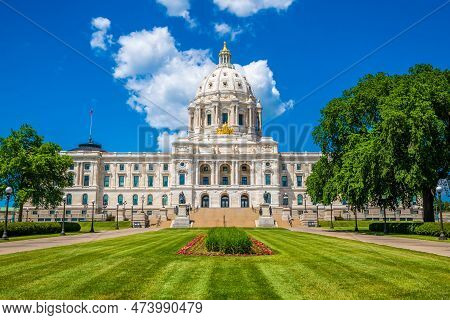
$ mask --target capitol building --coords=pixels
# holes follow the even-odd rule
[[[248,81],[231,63],[231,54],[225,44],[219,55],[219,62],[216,68],[202,80],[193,99],[187,107],[188,115],[188,133],[186,137],[179,138],[172,144],[170,152],[111,152],[103,150],[101,146],[91,141],[72,150],[62,152],[73,157],[74,163],[72,170],[74,178],[73,186],[65,190],[66,198],[66,212],[69,221],[84,220],[92,211],[113,216],[119,209],[130,213],[150,215],[161,212],[172,216],[183,196],[186,204],[193,208],[259,208],[266,199],[275,214],[289,208],[290,212],[302,213],[308,209],[314,210],[317,206],[308,200],[305,182],[320,154],[315,152],[279,152],[278,143],[271,138],[262,135],[264,102],[255,97]],[[44,215],[42,210],[33,210],[33,221],[40,214],[39,221],[49,221],[48,214]],[[346,205],[336,203],[336,209],[340,207],[344,213]],[[120,213],[121,220],[127,215]],[[62,208],[58,208],[61,217]]]

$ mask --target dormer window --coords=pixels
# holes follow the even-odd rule
[[[213,85],[211,81],[208,85],[210,89],[211,87],[212,89],[212,85]]]
[[[223,86],[226,87],[227,85],[227,81],[223,81]]]
[[[239,81],[238,83],[238,87],[241,88],[242,86],[242,85]]]

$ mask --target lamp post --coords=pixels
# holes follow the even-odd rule
[[[334,229],[333,220],[333,204],[331,201],[330,207],[331,211],[330,212],[330,221],[331,223],[330,228],[333,229]]]
[[[118,219],[119,205],[121,204],[117,203],[116,214],[116,230],[119,230],[119,219],[118,221],[119,217]]]
[[[67,198],[65,194],[63,197],[63,217],[61,226],[61,230],[60,235],[63,236],[65,235],[65,219],[66,207],[65,209]]]
[[[144,204],[145,196],[143,193],[141,196],[141,206],[142,204],[141,210],[142,215],[144,212]]]
[[[133,228],[133,220],[134,214],[133,216],[133,211],[134,209],[132,204],[131,209],[131,225]]]
[[[26,221],[28,222],[29,208],[26,208]]]
[[[320,227],[319,222],[319,207],[317,203],[316,205],[316,227]]]
[[[307,211],[306,204],[306,192],[304,195],[304,204],[305,208],[304,213],[308,212]]]
[[[6,207],[5,218],[4,229],[2,239],[4,240],[8,240],[7,229],[8,215],[9,203],[12,192],[13,191],[11,187],[7,187],[5,190],[6,196]]]
[[[441,194],[443,189],[442,186],[437,186],[436,189],[436,191],[438,195],[438,208],[439,216],[441,231],[439,238],[439,240],[447,240],[447,237],[445,236],[443,222],[442,210],[441,203]]]
[[[92,203],[92,208],[91,223],[91,227],[90,231],[91,233],[95,233],[94,226],[94,222],[95,206],[95,200],[93,200]]]

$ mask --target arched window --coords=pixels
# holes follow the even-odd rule
[[[168,204],[168,198],[166,194],[165,193],[162,197],[162,205],[165,206]]]
[[[286,206],[289,204],[289,198],[287,194],[284,194],[282,200],[283,205]]]
[[[68,205],[72,205],[72,196],[71,194],[67,194],[66,197],[66,204]]]
[[[241,198],[241,207],[244,208],[248,208],[249,206],[249,199],[247,195],[242,195]]]
[[[87,205],[88,203],[88,196],[87,194],[83,194],[82,197],[82,203],[83,205]]]
[[[139,199],[137,194],[134,194],[132,198],[133,205],[138,205],[138,199]]]
[[[104,194],[103,197],[103,205],[106,206],[109,204],[109,196],[106,194]]]
[[[303,203],[303,196],[300,194],[298,194],[297,197],[297,205],[302,205]]]
[[[123,195],[121,194],[119,194],[117,200],[118,204],[121,205],[123,204]]]
[[[147,197],[147,205],[153,205],[153,197],[150,193]]]

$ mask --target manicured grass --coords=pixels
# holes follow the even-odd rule
[[[252,243],[247,233],[241,229],[234,227],[229,228],[213,228],[209,230],[206,238],[205,243],[207,250],[211,252],[221,252],[225,254],[247,254],[251,253],[252,249]]]
[[[0,299],[450,299],[450,258],[341,239],[284,230],[245,229],[251,236],[263,242],[276,252],[273,256],[232,257],[184,256],[175,253],[197,235],[206,231],[201,229],[181,230],[166,229],[156,232],[151,232],[118,238],[68,246],[0,256],[2,287]]]
[[[335,230],[349,231],[353,231],[355,226],[355,221],[353,220],[339,220],[337,221],[333,221],[333,225]],[[373,221],[362,220],[362,221],[358,220],[358,229],[362,231],[366,230],[368,231],[369,230],[369,226]],[[331,227],[331,223],[328,219],[328,221],[324,220],[320,220],[319,223],[320,227],[325,228],[329,228]]]

